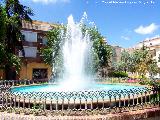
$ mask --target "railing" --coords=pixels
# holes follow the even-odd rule
[[[0,85],[3,86],[1,85],[6,86],[15,86],[24,85],[28,85],[37,84],[48,83],[48,79],[37,79],[33,80],[0,80]]]
[[[141,88],[126,90],[122,90],[96,91],[90,91],[68,92],[50,92],[46,93],[42,92],[28,92],[24,93],[22,92],[12,92],[9,90],[4,88],[8,86],[13,82],[13,84],[11,85],[23,84],[27,83],[28,84],[39,83],[43,83],[47,81],[22,81],[25,83],[19,83],[19,81],[14,82],[9,81],[5,82],[3,80],[3,86],[1,86],[0,99],[0,111],[6,111],[11,112],[28,114],[43,115],[80,115],[101,114],[116,113],[142,109],[142,110],[148,108],[156,107],[160,107],[160,86],[156,86],[148,88]]]
[[[100,82],[114,83],[136,83],[140,81],[140,79],[136,79],[135,77],[134,79],[132,78],[124,77],[120,78],[122,77],[117,78],[113,77],[108,77],[106,78],[95,78],[95,81]]]
[[[38,84],[47,83],[49,82],[48,79],[37,79],[33,80],[0,80],[0,86],[9,86],[7,87],[11,86],[15,86],[26,85]],[[114,83],[135,83],[139,82],[139,79],[124,78],[95,78],[94,81],[99,82]]]
[[[13,86],[24,85],[39,84],[43,83],[47,83],[50,81],[47,79],[36,79],[34,80],[0,80],[0,85],[4,85],[6,86],[10,85]],[[99,82],[114,83],[136,83],[140,82],[140,79],[134,79],[125,77],[127,78],[113,78],[115,77],[111,78],[113,77],[109,77],[107,78],[95,78],[94,81]]]

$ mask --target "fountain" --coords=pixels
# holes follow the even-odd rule
[[[135,95],[142,95],[143,98],[143,94],[147,89],[144,87],[118,84],[104,84],[96,83],[92,81],[93,79],[91,74],[86,73],[86,67],[92,64],[91,53],[92,46],[92,42],[90,41],[88,33],[82,34],[81,27],[80,28],[81,23],[75,23],[72,16],[69,16],[68,21],[67,28],[67,32],[63,36],[64,43],[62,47],[63,61],[64,71],[62,75],[62,79],[58,80],[61,82],[54,84],[49,84],[35,85],[15,87],[12,88],[11,91],[12,94],[18,97],[18,102],[23,102],[23,107],[30,104],[25,104],[24,101],[29,101],[34,106],[37,100],[39,105],[43,104],[44,106],[49,105],[45,109],[55,110],[74,109],[89,109],[95,109],[97,105],[102,108],[111,108],[111,105],[117,105],[117,99],[122,100],[124,107],[127,101],[126,97],[129,96],[129,102],[135,100]],[[129,103],[134,105],[134,102]],[[17,99],[15,99],[15,104],[17,101]],[[112,101],[115,104],[111,104]],[[19,99],[23,98],[24,100]]]
[[[68,18],[67,31],[65,34],[63,49],[63,59],[64,67],[63,80],[61,80],[60,84],[60,88],[65,88],[65,90],[82,90],[87,87],[90,81],[88,75],[86,77],[85,70],[85,66],[87,66],[86,62],[87,63],[91,63],[91,60],[86,58],[92,54],[89,52],[92,46],[91,47],[91,42],[89,38],[89,36],[86,31],[85,35],[82,34],[81,26],[81,22],[76,24],[73,19],[72,15],[71,14]],[[70,87],[71,86],[73,87]]]

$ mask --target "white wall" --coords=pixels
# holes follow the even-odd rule
[[[160,45],[160,40],[157,40],[149,42],[153,45],[152,46],[156,45]]]
[[[136,47],[141,48],[143,45],[144,43],[144,45],[149,47],[150,46],[160,45],[160,39],[158,40],[150,40],[142,42],[137,44]]]
[[[36,58],[37,56],[37,47],[32,47],[24,46],[25,56],[25,57],[29,57]],[[21,58],[22,56],[22,54],[20,50],[19,55]]]
[[[36,32],[28,31],[21,31],[22,33],[25,37],[25,41],[33,42],[37,42],[37,33]]]

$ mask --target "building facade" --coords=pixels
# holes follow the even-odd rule
[[[37,21],[33,21],[32,24],[28,22],[23,21],[21,33],[22,33],[24,39],[22,42],[22,43],[24,50],[25,55],[23,57],[23,55],[22,51],[17,51],[17,53],[21,59],[22,61],[21,69],[18,76],[19,79],[30,79],[28,80],[37,79],[49,79],[51,75],[51,71],[52,71],[50,66],[44,63],[44,62],[40,53],[40,50],[44,47],[46,46],[47,40],[46,35],[47,31],[48,31],[54,28],[55,26],[46,22]]]
[[[150,51],[153,58],[154,59],[157,61],[158,67],[160,67],[160,37],[155,37],[157,38],[153,38],[145,40],[139,43],[132,48],[137,49],[143,48],[142,47],[143,45],[148,47]]]
[[[131,53],[137,49],[143,48],[142,47],[143,45],[149,48],[149,50],[153,58],[154,59],[155,59],[159,68],[160,68],[160,37],[157,37],[153,38],[147,39],[141,42],[140,42],[131,48],[128,48],[127,51]],[[154,77],[159,78],[160,78],[160,74],[158,74]],[[149,77],[150,76],[148,72],[147,76]]]
[[[119,46],[111,46],[113,51],[111,52],[113,52],[112,55],[111,61],[112,63],[115,62],[119,62],[121,59],[121,52],[125,49]]]

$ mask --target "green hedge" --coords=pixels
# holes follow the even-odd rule
[[[118,72],[113,72],[109,73],[109,77],[128,77],[128,74],[124,72],[120,71]]]

